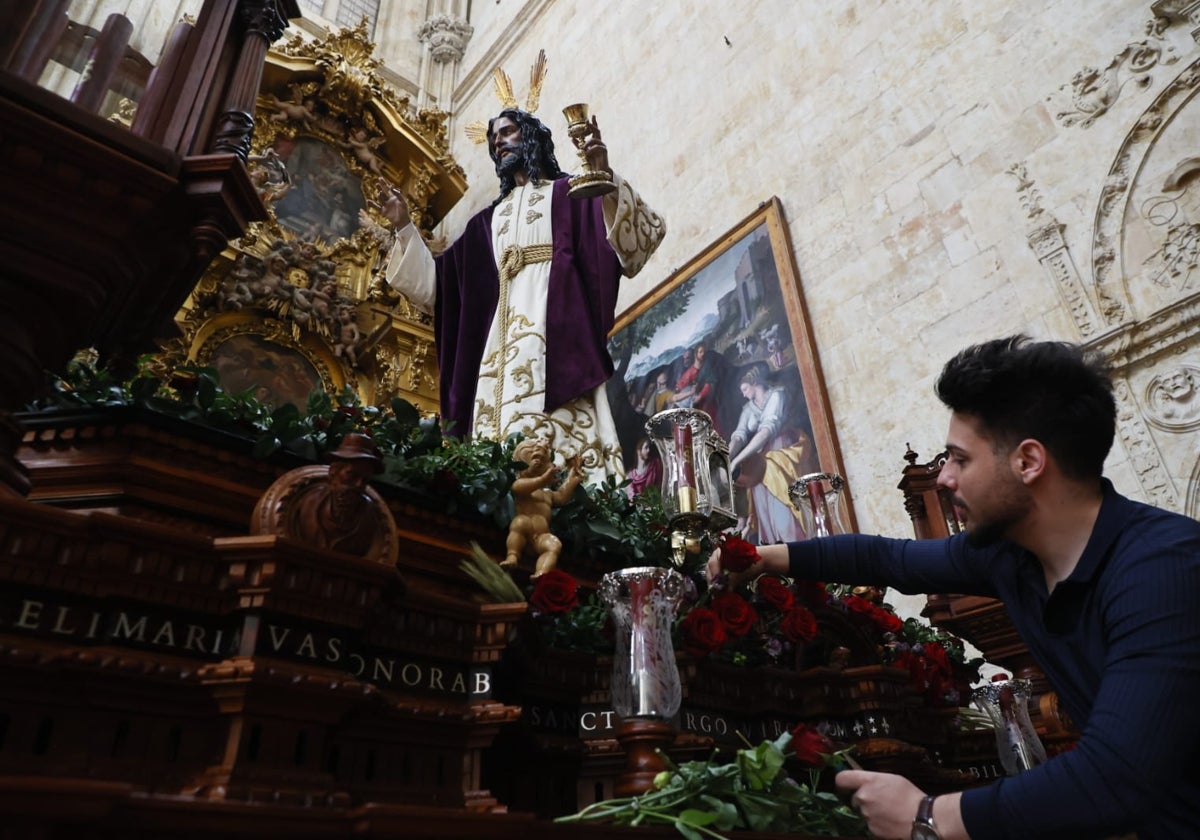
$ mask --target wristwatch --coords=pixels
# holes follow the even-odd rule
[[[943,840],[934,825],[933,814],[933,805],[936,797],[932,795],[927,795],[921,801],[915,818],[912,825],[911,840]]]

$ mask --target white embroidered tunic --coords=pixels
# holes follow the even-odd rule
[[[472,435],[501,440],[516,432],[545,439],[562,459],[581,456],[588,483],[598,483],[609,475],[621,478],[624,472],[616,430],[604,385],[548,413],[544,413],[547,306],[551,263],[553,182],[528,183],[516,188],[497,205],[492,216],[492,246],[500,271],[499,302],[489,330],[476,388]],[[609,243],[617,254],[624,276],[635,276],[666,232],[662,220],[620,176],[613,176],[618,189],[601,200]],[[435,264],[414,226],[401,231],[389,271],[389,283],[406,294],[416,307],[432,312],[436,298]],[[505,267],[505,254],[516,246],[524,256],[511,278]]]

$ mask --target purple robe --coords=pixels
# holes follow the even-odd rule
[[[613,363],[607,349],[608,334],[613,326],[621,266],[609,242],[600,198],[577,200],[568,197],[566,176],[554,182],[551,216],[553,241],[547,308],[545,412],[549,412],[595,389],[613,375]],[[440,377],[440,403],[444,421],[450,422],[449,434],[464,436],[471,428],[479,368],[500,292],[497,260],[492,247],[492,206],[474,215],[453,245],[435,259],[437,284],[434,326]]]

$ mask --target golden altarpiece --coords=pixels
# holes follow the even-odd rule
[[[392,236],[374,201],[382,182],[400,187],[409,199],[415,222],[426,233],[461,198],[466,186],[464,173],[448,154],[445,112],[417,110],[380,80],[364,24],[314,43],[296,35],[267,54],[247,171],[269,214],[216,258],[176,317],[182,335],[166,343],[153,364],[166,374],[186,362],[215,367],[226,390],[238,392],[252,387],[263,402],[304,404],[307,394],[317,386],[334,395],[349,387],[364,404],[385,405],[400,396],[430,415],[437,411],[437,377],[431,321],[385,283],[382,275]]]

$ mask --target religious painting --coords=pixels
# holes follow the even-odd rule
[[[608,343],[616,369],[607,387],[628,474],[634,477],[647,470],[644,423],[654,414],[667,408],[692,407],[708,412],[721,436],[729,442],[740,531],[748,538],[764,544],[805,538],[802,524],[788,497],[789,487],[802,475],[819,472],[844,472],[779,200],[773,197],[631,308],[617,321]],[[842,509],[851,526],[854,518],[847,499]]]
[[[361,179],[351,171],[340,151],[324,141],[305,136],[291,137],[280,135],[271,149],[287,170],[287,189],[280,193],[273,206],[278,223],[302,240],[329,242],[352,235],[359,226],[359,213],[365,206]]]
[[[297,350],[272,342],[252,333],[244,333],[231,336],[214,347],[207,364],[217,370],[222,387],[229,393],[242,393],[250,389],[258,400],[274,407],[290,402],[303,410],[311,390],[322,386],[322,380],[315,366]]]

